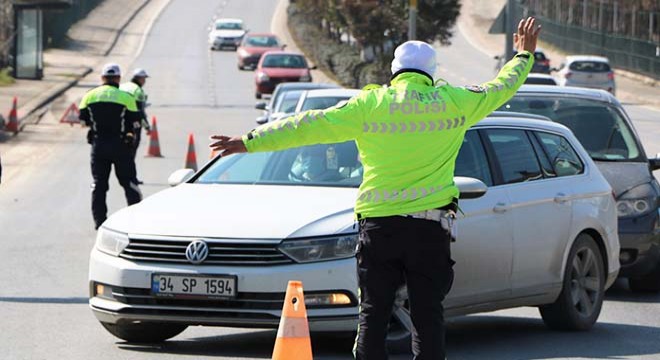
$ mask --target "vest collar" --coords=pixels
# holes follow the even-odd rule
[[[432,77],[426,73],[422,71],[415,69],[402,69],[391,76],[390,85],[396,85],[400,83],[413,83],[425,85],[429,86],[433,86],[434,82]]]

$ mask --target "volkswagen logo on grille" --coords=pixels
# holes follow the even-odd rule
[[[188,245],[186,252],[186,257],[190,263],[195,264],[199,264],[203,262],[207,258],[209,251],[208,245],[204,241],[200,240],[196,240]]]

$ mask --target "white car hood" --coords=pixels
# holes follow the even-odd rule
[[[136,235],[149,235],[257,239],[278,239],[324,235],[346,232],[354,232],[353,208],[358,188],[340,188],[305,186],[283,186],[212,184],[182,184],[176,187],[159,192],[137,204],[121,210],[114,214],[104,223],[104,227],[118,231]]]
[[[224,37],[222,38],[231,37],[240,37],[244,35],[245,31],[243,30],[215,30],[210,33],[211,37]]]

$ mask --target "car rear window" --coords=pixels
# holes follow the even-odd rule
[[[216,29],[219,30],[240,30],[242,29],[242,25],[240,23],[236,22],[221,22],[216,24]]]
[[[246,46],[259,47],[279,47],[279,44],[276,38],[267,36],[251,36],[246,38],[245,43]]]
[[[544,78],[528,77],[525,82],[525,84],[547,85],[557,85],[556,81],[554,79],[550,78]]]
[[[569,69],[573,71],[588,72],[594,72],[592,73],[601,72],[607,72],[612,71],[608,63],[597,61],[577,61],[570,64]]]
[[[305,59],[301,56],[297,55],[278,55],[273,54],[265,56],[262,67],[269,68],[306,68],[307,66]]]

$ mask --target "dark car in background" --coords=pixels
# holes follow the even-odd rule
[[[265,111],[262,115],[256,119],[257,123],[261,124],[272,121],[279,117],[280,115],[294,112],[297,103],[300,96],[304,90],[339,88],[339,86],[334,84],[326,83],[295,82],[289,83],[281,83],[276,86],[268,103],[264,102],[258,102],[254,108]],[[291,94],[288,92],[294,92]]]
[[[532,73],[550,74],[552,70],[550,66],[550,60],[545,54],[542,49],[537,47],[537,48],[534,54],[535,60],[531,72]],[[493,58],[498,61],[496,67],[496,71],[499,71],[506,62],[505,60],[505,56],[499,55]],[[517,52],[514,48],[513,52],[514,56]]]
[[[634,291],[660,291],[660,185],[651,172],[660,169],[660,153],[653,158],[647,157],[630,119],[617,99],[607,92],[594,89],[563,87],[524,85],[512,99],[498,110],[521,112],[541,115],[570,128],[595,162],[612,187],[617,201],[618,223],[618,230],[621,247],[620,257],[621,267],[620,275],[629,279],[630,288]]]
[[[256,84],[255,97],[260,100],[263,94],[271,94],[277,84],[284,82],[311,82],[312,78],[310,70],[315,69],[315,66],[310,67],[302,54],[294,52],[274,51],[268,51],[263,54],[257,66],[255,74],[255,86]]]
[[[281,44],[277,36],[271,33],[249,33],[244,36],[240,46],[237,50],[238,64],[238,69],[241,70],[247,68],[255,69],[263,53],[278,49],[284,49],[285,45]]]

